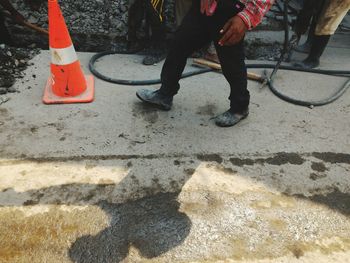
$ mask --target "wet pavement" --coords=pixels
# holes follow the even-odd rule
[[[19,83],[15,85],[20,92],[0,108],[0,262],[235,262],[348,262],[350,253],[350,92],[329,106],[311,109],[292,105],[275,98],[268,89],[261,89],[259,84],[249,82],[252,100],[250,117],[233,128],[221,129],[209,119],[227,108],[228,87],[220,74],[210,73],[181,81],[183,88],[174,101],[174,108],[169,112],[160,112],[140,104],[135,96],[136,87],[112,85],[96,80],[96,99],[92,104],[47,106],[42,104],[41,99],[48,72],[49,52],[42,52],[25,73],[30,77],[39,67],[42,73],[30,82],[31,90]],[[280,72],[276,81],[282,91],[305,99],[326,96],[343,83],[346,79],[290,72]],[[103,72],[121,77],[139,79],[157,77],[161,65],[146,68],[138,63],[143,59],[137,56],[115,56],[104,59],[98,66]],[[339,69],[349,69],[349,49],[327,49],[324,66]],[[91,54],[81,53],[79,56],[85,68]]]

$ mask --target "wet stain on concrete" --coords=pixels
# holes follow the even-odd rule
[[[309,177],[311,179],[315,181],[320,179],[328,177],[326,176],[328,175],[321,173],[311,173]]]
[[[223,162],[223,158],[220,155],[216,154],[198,154],[197,157],[198,160],[208,162],[212,162],[221,163]]]
[[[242,166],[246,165],[251,166],[257,164],[265,164],[265,163],[273,165],[282,165],[286,164],[301,165],[305,162],[305,159],[300,156],[299,154],[295,153],[288,153],[282,152],[276,154],[272,157],[266,158],[249,159],[234,158],[230,158],[230,161],[233,165],[238,166]]]
[[[133,106],[132,113],[133,111],[133,116],[136,117],[140,118],[140,117],[145,121],[151,124],[153,124],[157,122],[159,118],[158,111],[156,108],[140,103],[135,103]]]
[[[344,214],[350,216],[350,193],[344,193],[340,191],[336,188],[331,192],[325,195],[312,195],[314,196],[307,198],[312,201],[326,205],[332,209],[339,211]]]
[[[24,154],[18,155],[6,156],[6,159],[17,159],[12,161],[8,161],[8,164],[16,164],[28,162],[38,163],[53,162],[66,162],[73,161],[96,160],[121,160],[144,159],[152,160],[150,159],[179,158],[189,158],[193,155],[179,154],[173,154],[169,155],[163,154],[135,155],[85,155],[61,157],[47,157],[33,158]],[[301,154],[295,153],[287,153],[284,152],[275,154],[271,157],[265,158],[245,158],[233,157],[229,159],[232,164],[236,166],[252,166],[256,164],[261,164],[282,165],[286,164],[301,165],[306,161]],[[350,154],[324,153],[314,153],[310,154],[303,154],[306,156],[313,156],[325,162],[332,163],[346,163],[350,164]],[[223,158],[218,154],[195,154],[196,158],[202,161],[211,161],[221,163],[223,162]],[[191,163],[194,163],[192,159]]]
[[[215,114],[215,112],[217,108],[214,104],[208,104],[204,106],[198,108],[197,113],[197,114],[202,115],[214,116]]]
[[[251,159],[247,159],[235,158],[230,158],[230,162],[234,165],[236,166],[243,167],[245,165],[249,166],[253,166],[255,164],[255,160]]]
[[[340,153],[325,152],[321,153],[319,152],[315,152],[311,155],[325,162],[334,164],[339,163],[350,164],[350,154]]]
[[[195,169],[191,168],[186,168],[188,169],[184,169],[185,174],[189,176],[191,176],[195,173]]]
[[[65,127],[64,126],[62,123],[47,123],[46,126],[50,127],[54,127],[58,132],[62,132],[60,131],[64,130]]]
[[[28,200],[24,202],[23,205],[26,206],[31,206],[36,205],[40,202],[33,200]]]
[[[34,126],[33,125],[30,129],[30,132],[34,134],[34,133],[38,133],[37,132],[39,128],[40,127]]]
[[[16,164],[31,162],[40,164],[41,163],[56,162],[61,163],[74,161],[79,162],[79,161],[92,160],[100,161],[111,160],[120,160],[143,159],[149,160],[156,159],[160,159],[168,157],[168,156],[162,154],[136,155],[88,155],[90,156],[82,155],[78,156],[56,157],[47,157],[33,158],[28,156],[24,154],[17,156],[6,156],[12,159],[17,159],[15,160],[11,160],[7,162],[2,162],[4,163],[13,165]],[[173,157],[182,157],[185,155],[177,155]]]
[[[311,166],[311,169],[317,172],[324,172],[328,170],[325,165],[324,163],[320,162],[313,162]]]
[[[171,180],[169,184],[171,189],[173,189],[179,191],[181,190],[181,183],[175,180]]]
[[[82,110],[81,113],[82,114],[84,118],[95,118],[99,116],[99,113],[94,111],[84,110]]]
[[[303,164],[305,160],[298,154],[296,153],[288,153],[282,152],[276,154],[272,157],[264,159],[257,159],[258,162],[261,163],[265,162],[266,163],[273,165],[282,165],[286,164],[301,165]]]

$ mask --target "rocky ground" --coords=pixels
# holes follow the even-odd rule
[[[39,51],[38,49],[28,48],[15,48],[4,45],[0,45],[0,95],[4,95],[4,94],[18,92],[14,87],[13,89],[13,85],[17,79],[22,79],[23,83],[25,82],[23,71],[29,66],[33,64],[29,62]],[[1,104],[8,100],[3,96],[0,96],[0,104]]]
[[[111,1],[101,0],[88,0],[83,3],[80,1],[66,0],[68,1],[60,1],[60,5],[74,42],[75,46],[78,51],[93,51],[91,52],[104,51],[113,48],[114,45],[119,44],[121,40],[125,40],[128,30],[128,14],[129,6],[138,0],[115,0]],[[26,18],[30,22],[44,28],[48,28],[47,9],[47,5],[44,1],[39,11],[31,11],[26,4],[19,0],[12,1],[16,7]],[[33,43],[42,48],[47,48],[48,44],[47,38],[28,30],[12,24],[10,24],[11,31],[15,34],[16,43],[19,43],[24,46]],[[163,14],[165,27],[170,38],[176,28],[175,13],[175,0],[164,0],[164,10]],[[283,29],[279,13],[278,7],[274,7],[257,30],[279,31]],[[138,34],[141,39],[144,35],[146,30],[144,24],[139,30]]]
[[[112,44],[126,37],[128,30],[128,12],[129,6],[137,0],[126,0],[94,0],[80,1],[69,0],[59,2],[76,47],[80,51],[100,51],[110,49]],[[17,8],[26,18],[30,22],[44,28],[48,28],[47,5],[45,1],[41,6],[40,10],[32,12],[26,4],[19,0],[12,1]],[[25,31],[16,25],[11,25],[12,31],[21,37],[15,39],[26,45],[31,41],[43,48],[47,47],[47,41],[45,37],[39,36],[30,32]],[[174,31],[175,23],[174,0],[164,2],[164,22],[168,32]],[[139,30],[144,32],[144,27]]]

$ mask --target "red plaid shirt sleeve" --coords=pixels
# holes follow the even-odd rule
[[[274,4],[275,0],[240,0],[244,5],[245,3],[245,9],[237,15],[244,21],[244,22],[248,28],[248,29],[252,29],[258,25],[259,24],[260,24],[264,16],[269,10],[273,4]]]

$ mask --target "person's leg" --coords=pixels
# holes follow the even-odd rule
[[[145,9],[143,0],[134,0],[136,1],[131,1],[129,2],[130,6],[128,12],[128,38],[127,40],[128,50],[132,51],[140,49],[140,48],[137,37],[137,32],[140,27],[141,27],[145,14]]]
[[[162,69],[161,77],[162,83],[160,91],[164,94],[174,96],[180,87],[179,82],[187,61],[187,59],[192,53],[210,42],[211,38],[205,21],[199,11],[199,6],[197,7],[193,7],[183,20],[183,22],[177,31],[170,50]]]
[[[307,69],[317,68],[320,64],[320,58],[326,48],[331,36],[329,35],[322,35],[320,36],[316,35],[314,36],[313,37],[312,42],[309,54],[307,58],[301,62],[295,63],[295,66]]]
[[[319,17],[315,31],[315,35],[313,38],[311,47],[310,52],[307,58],[303,61],[295,64],[296,66],[309,69],[318,67],[320,63],[320,58],[325,50],[330,39],[331,35],[333,35],[350,8],[350,0],[343,1],[339,3],[333,0],[326,0],[322,11],[319,16]]]
[[[244,60],[245,60],[244,48],[243,39],[238,44],[231,46],[221,46],[216,43],[215,44],[217,52],[222,68],[223,75],[224,75],[230,86],[230,94],[229,98],[230,102],[230,110],[233,112],[242,112],[247,109],[249,104],[250,96],[249,92],[247,88],[247,71]]]
[[[311,23],[308,33],[307,39],[304,44],[298,46],[294,48],[295,51],[308,54],[310,52],[312,43],[315,33],[315,31],[317,23],[317,17],[314,16]]]
[[[350,9],[350,0],[337,1],[335,0],[326,0],[326,3],[322,12],[318,20],[315,32],[315,35],[322,36],[329,35],[333,35],[344,18]]]
[[[5,24],[5,21],[3,16],[1,12],[0,13],[0,44],[14,45],[12,44],[14,44],[12,40],[11,36]]]
[[[222,67],[222,71],[226,79],[229,83],[230,87],[230,94],[229,98],[230,102],[230,106],[229,110],[219,115],[215,118],[215,122],[218,126],[223,127],[228,127],[232,126],[236,124],[240,121],[248,116],[249,112],[249,106],[250,96],[249,92],[247,88],[247,71],[244,60],[245,59],[244,50],[243,39],[241,42],[233,46],[227,46],[222,47],[216,43],[216,47],[218,56]]]
[[[163,0],[156,1],[154,5],[152,4],[150,0],[146,0],[145,4],[146,6],[146,17],[151,29],[151,34],[149,46],[146,57],[144,58],[143,63],[145,65],[153,65],[163,60],[166,56],[167,51],[166,48],[166,33],[165,26],[163,22],[162,10],[163,10]]]
[[[230,102],[230,109],[226,112],[216,117],[216,123],[217,125],[226,127],[235,125],[241,120],[248,116],[248,111],[250,96],[247,86],[247,70],[245,65],[244,42],[244,38],[237,44],[230,46],[220,46],[218,42],[222,36],[220,32],[227,20],[237,14],[231,12],[238,12],[226,7],[232,7],[232,0],[227,0],[226,2],[223,0],[218,6],[217,13],[211,18],[210,29],[211,35],[215,45],[222,69],[223,74],[230,86],[230,94],[229,98]]]
[[[185,17],[182,24],[178,29],[174,40],[173,41],[165,62],[162,69],[161,76],[161,86],[159,90],[154,91],[143,89],[137,92],[137,96],[143,101],[153,104],[165,110],[170,110],[172,103],[172,97],[177,94],[180,87],[179,82],[187,61],[187,59],[194,51],[210,42],[210,35],[207,29],[205,22],[201,16],[199,11],[199,2],[195,1],[198,5],[198,6],[192,6],[191,10]]]
[[[306,42],[302,45],[296,47],[295,49],[296,51],[308,54],[310,52],[311,48],[311,47],[315,33],[316,28],[319,17],[325,3],[325,0],[321,0],[315,1],[311,0],[313,1],[307,1],[305,4],[307,5],[303,7],[311,10],[306,12],[311,12],[312,10],[312,17],[311,21]],[[306,23],[306,21],[299,21],[299,23],[303,22]],[[311,2],[311,7],[310,5]],[[303,12],[302,10],[301,13]]]

